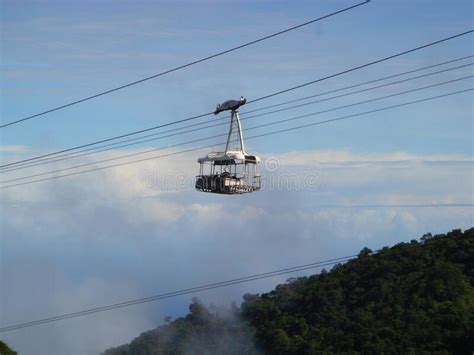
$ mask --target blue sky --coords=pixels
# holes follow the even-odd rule
[[[355,3],[348,1],[303,2],[294,7],[282,2],[223,2],[204,4],[196,2],[175,3],[171,2],[93,2],[3,2],[3,41],[2,69],[4,67],[2,120],[9,121],[147,76]],[[42,149],[55,149],[105,137],[208,111],[220,100],[245,93],[249,99],[338,71],[469,29],[473,10],[469,1],[457,1],[449,4],[442,1],[402,1],[398,3],[378,1],[297,31],[129,89],[5,130],[2,139],[9,144],[27,144]],[[421,66],[469,54],[472,49],[472,35],[416,53],[274,99],[278,102],[289,97],[298,97],[349,82],[388,75],[408,67]],[[359,136],[368,129],[364,122],[348,122],[349,132],[337,132],[337,140],[356,141],[354,146],[367,150],[394,149],[396,144],[387,145],[403,133],[411,148],[424,151],[438,149],[432,145],[419,145],[411,134],[410,122],[396,123],[395,131],[387,132],[381,126],[377,131],[384,139],[367,147]],[[446,106],[445,112],[452,112],[452,105],[470,105],[469,94],[460,98],[414,109],[420,126],[428,127],[433,112]],[[451,123],[447,121],[436,130],[426,129],[434,140],[441,139]],[[288,144],[307,142],[303,148],[315,148],[309,139],[289,137]],[[470,145],[464,143],[455,148],[470,152]],[[462,131],[471,123],[464,117]],[[332,139],[322,141],[323,148],[332,143]],[[262,142],[263,148],[273,144],[271,140]],[[181,105],[183,99],[190,105]],[[230,18],[221,14],[232,13]]]
[[[473,119],[472,92],[444,99],[246,142],[247,149],[263,158],[264,191],[234,198],[197,193],[192,188],[199,152],[54,181],[1,190],[0,317],[4,325],[110,303],[354,253],[366,246],[374,249],[419,237],[426,232],[441,232],[473,226],[472,207],[453,205],[473,203]],[[105,1],[4,1],[0,2],[1,37],[0,76],[1,122],[7,122],[154,74],[351,5],[353,1]],[[473,12],[472,1],[398,1],[378,0],[327,20],[140,85],[1,130],[0,161],[13,161],[211,111],[217,102],[245,95],[249,100],[471,29]],[[23,354],[96,354],[108,347],[130,341],[136,335],[159,324],[165,315],[184,315],[190,296],[1,335]],[[242,108],[242,112],[253,109],[407,71],[473,54],[472,34],[409,55]],[[460,69],[389,87],[246,121],[244,127],[318,111],[471,75],[472,67]],[[279,129],[471,88],[474,80],[470,79],[417,92],[308,118],[272,128]],[[246,292],[263,292],[286,279],[282,277],[197,295],[205,301],[226,305]],[[140,145],[81,159],[86,163],[225,132],[225,126],[211,130]],[[39,167],[0,176],[0,180],[45,171]],[[267,159],[279,161],[276,171],[266,170]],[[50,164],[51,169],[69,167],[72,162]],[[268,131],[260,128],[246,136]]]

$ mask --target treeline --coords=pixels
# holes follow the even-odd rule
[[[104,355],[196,354],[301,354],[338,353],[408,353],[471,354],[474,348],[474,228],[465,231],[455,230],[445,235],[425,235],[418,241],[414,240],[409,243],[401,243],[374,253],[366,248],[361,251],[357,258],[346,263],[337,265],[329,272],[323,270],[320,274],[292,279],[270,292],[259,295],[246,294],[240,307],[233,306],[231,310],[225,311],[205,307],[196,300],[191,304],[189,314],[144,333],[129,344],[105,351]]]

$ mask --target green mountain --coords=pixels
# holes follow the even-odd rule
[[[424,235],[421,240],[402,243],[374,252],[366,248],[361,251],[356,259],[337,265],[329,272],[324,270],[318,275],[291,279],[268,293],[258,295],[246,294],[240,308],[233,306],[229,312],[206,307],[194,299],[189,314],[144,333],[129,344],[105,351],[104,355],[197,354],[309,354],[332,353],[403,353],[472,354],[474,347],[474,228],[464,231],[455,230],[445,235]]]

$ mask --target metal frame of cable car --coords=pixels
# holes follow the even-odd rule
[[[245,150],[238,108],[246,102],[246,98],[242,97],[238,101],[234,100],[225,101],[222,105],[218,105],[214,113],[217,114],[223,111],[231,110],[231,117],[225,152],[211,152],[204,157],[198,159],[200,166],[199,174],[196,177],[195,187],[198,191],[223,194],[240,194],[254,192],[260,190],[260,176],[258,172],[258,166],[260,159],[258,156],[247,154]]]

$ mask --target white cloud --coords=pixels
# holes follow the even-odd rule
[[[282,165],[291,166],[317,166],[325,164],[335,165],[338,164],[369,164],[400,163],[447,162],[467,162],[474,163],[474,158],[471,156],[458,155],[454,154],[450,155],[426,154],[414,154],[406,152],[370,153],[362,154],[358,154],[345,150],[318,150],[316,151],[294,151],[277,156]]]
[[[27,146],[23,145],[0,145],[0,153],[27,153],[29,152],[29,148]]]
[[[316,150],[312,151],[295,151],[277,155],[265,154],[272,160],[279,160],[276,169],[266,170],[266,159],[262,163],[263,178],[268,180],[289,179],[291,173],[299,178],[312,173],[318,177],[317,193],[324,198],[324,203],[369,204],[385,204],[389,205],[470,202],[473,196],[465,193],[471,189],[473,157],[458,155],[424,155],[405,152],[358,154],[345,150]],[[263,206],[245,206],[243,198],[237,203],[243,206],[235,213],[226,214],[222,203],[197,203],[202,196],[192,190],[197,165],[195,159],[201,152],[193,154],[182,154],[65,178],[2,190],[5,203],[53,203],[65,198],[73,200],[80,196],[78,207],[86,201],[85,208],[106,204],[123,211],[129,209],[131,200],[135,206],[130,211],[130,221],[165,222],[173,222],[186,215],[195,219],[205,219],[211,216],[222,219],[240,216],[247,219],[266,214]],[[77,162],[70,160],[2,175],[2,180],[50,170],[61,169]],[[113,151],[102,155],[101,160],[138,152],[141,150]],[[133,158],[146,158],[170,153],[174,150],[167,149],[149,153]],[[267,184],[268,190],[285,190],[285,184],[273,185]],[[120,159],[98,165],[98,167],[124,162],[128,159]],[[289,188],[302,189],[304,185],[290,185]],[[68,170],[57,174],[66,174],[78,170]],[[94,162],[89,159],[84,159],[79,162]],[[27,151],[28,147],[22,147],[20,151]],[[95,168],[94,164],[83,169]],[[455,170],[451,164],[456,164]]]

